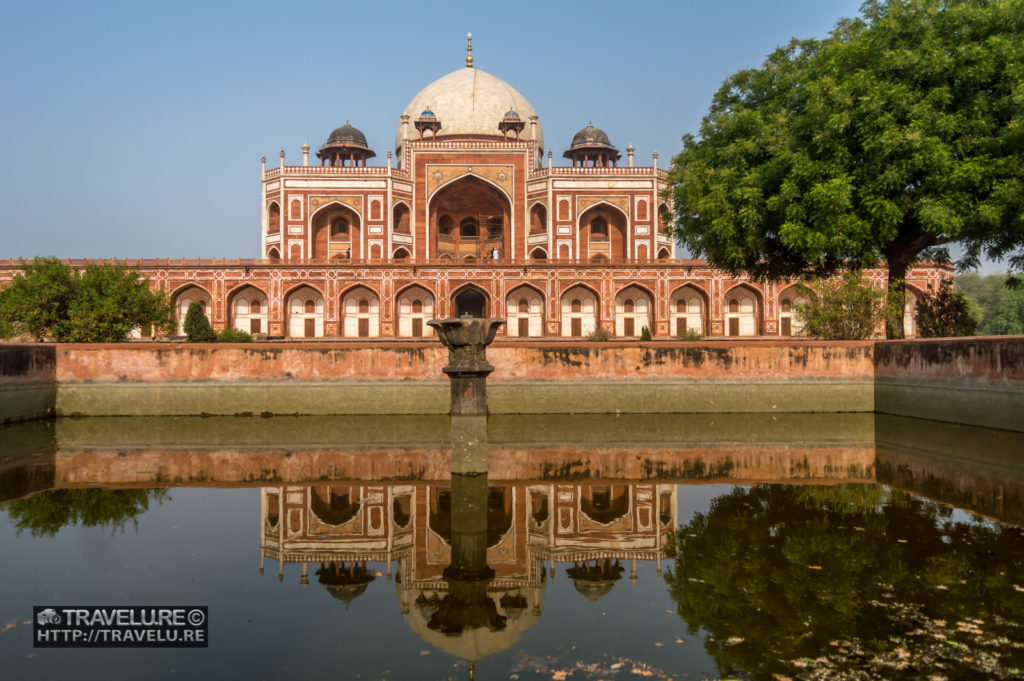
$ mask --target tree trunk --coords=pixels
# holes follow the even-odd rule
[[[900,256],[887,257],[888,271],[888,277],[885,304],[885,327],[887,339],[901,339],[905,338],[904,318],[906,299],[906,284],[905,280],[907,268],[907,260]]]

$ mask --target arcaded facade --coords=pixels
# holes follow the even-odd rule
[[[636,165],[632,146],[623,155],[600,128],[588,123],[565,145],[560,166],[546,143],[539,116],[522,94],[500,79],[474,67],[470,53],[465,66],[433,82],[416,95],[398,118],[394,150],[379,158],[360,131],[347,122],[332,132],[313,158],[304,144],[299,165],[287,165],[283,149],[278,167],[269,169],[263,160],[261,191],[260,259],[228,261],[138,261],[155,286],[173,298],[180,324],[191,300],[203,301],[215,329],[231,326],[270,338],[414,338],[432,335],[427,319],[461,315],[502,317],[509,322],[499,333],[508,338],[585,337],[599,327],[618,338],[641,337],[645,326],[654,338],[672,338],[694,333],[704,336],[770,336],[799,334],[792,310],[799,297],[793,285],[733,278],[702,261],[678,259],[665,221],[672,207],[666,202],[667,173],[657,167],[657,152],[652,152],[650,165]],[[908,272],[909,305],[952,272],[924,265]],[[884,286],[884,270],[868,273],[875,285]],[[908,315],[908,335],[914,335],[912,316]],[[0,268],[0,281],[14,268]]]

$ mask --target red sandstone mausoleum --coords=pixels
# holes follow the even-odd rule
[[[704,336],[788,336],[800,331],[791,310],[798,297],[792,282],[764,282],[732,277],[700,260],[677,259],[668,221],[667,173],[657,167],[657,151],[650,166],[635,165],[632,145],[624,157],[602,130],[589,123],[570,140],[558,166],[546,144],[539,116],[524,96],[501,79],[474,67],[470,48],[465,66],[435,81],[415,95],[399,117],[394,146],[380,165],[362,132],[347,122],[332,132],[311,161],[309,145],[302,146],[301,165],[286,165],[283,149],[277,169],[262,163],[260,259],[127,261],[147,274],[153,287],[172,297],[180,328],[189,303],[202,300],[215,330],[230,326],[271,338],[398,338],[431,336],[427,319],[463,315],[501,317],[509,322],[499,333],[505,337],[584,337],[600,326],[616,337],[639,337],[646,326],[655,338],[673,338],[692,330]],[[953,274],[947,267],[913,266],[907,276],[908,312],[919,295]],[[18,271],[18,261],[0,262],[0,286]],[[868,271],[872,285],[885,286],[885,269]],[[914,335],[912,314],[907,314],[907,336]]]

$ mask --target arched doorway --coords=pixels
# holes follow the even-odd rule
[[[339,204],[331,204],[314,213],[312,220],[313,239],[311,257],[319,259],[355,258],[362,258],[361,243],[361,228],[359,215],[349,207]]]
[[[612,208],[605,204],[598,204],[585,211],[580,217],[579,224],[581,257],[591,259],[602,257],[612,259],[621,259],[627,257],[626,246],[626,216],[620,211]]]
[[[438,191],[431,199],[429,208],[431,232],[434,236],[434,246],[432,251],[438,258],[448,253],[457,261],[469,256],[479,259],[495,256],[506,257],[510,250],[509,236],[511,221],[511,206],[508,200],[497,188],[478,178],[470,176],[458,180]]]
[[[616,297],[616,335],[620,337],[639,337],[642,333],[642,328],[647,327],[650,331],[651,323],[650,317],[651,301],[649,294],[638,286],[629,286],[621,291]]]
[[[268,299],[265,293],[253,286],[244,286],[232,295],[230,304],[231,316],[231,326],[235,329],[253,334],[262,334],[268,332],[268,320],[269,306]]]
[[[598,310],[598,298],[591,290],[582,286],[575,286],[564,293],[561,300],[562,326],[562,337],[582,337],[591,333],[597,328]]]
[[[289,294],[287,306],[288,316],[288,336],[294,338],[318,338],[324,335],[323,317],[324,313],[324,303],[322,295],[315,289],[309,286],[301,286]]]
[[[782,291],[779,295],[779,332],[780,336],[802,335],[804,325],[803,320],[797,316],[795,308],[799,305],[806,304],[807,299],[796,286],[790,286]]]
[[[179,291],[174,298],[174,307],[177,324],[177,335],[181,336],[185,336],[184,324],[188,309],[192,302],[199,302],[202,306],[204,314],[210,319],[212,312],[212,304],[210,294],[204,289],[198,286],[193,285],[189,285]]]
[[[456,317],[463,317],[482,318],[486,317],[487,309],[487,297],[485,293],[479,289],[473,286],[468,286],[456,292],[453,298],[453,307]]]
[[[905,291],[905,301],[903,321],[905,338],[917,337],[917,331],[916,310],[919,298],[919,292],[907,285]]]
[[[509,293],[506,304],[507,328],[507,335],[511,337],[538,337],[543,336],[543,300],[541,294],[529,286],[520,286]]]
[[[706,296],[694,286],[686,285],[674,291],[670,299],[670,314],[672,321],[672,329],[676,336],[684,336],[691,332],[703,335],[706,334]]]
[[[745,286],[741,285],[730,290],[725,297],[725,305],[726,335],[731,337],[736,336],[757,336],[759,331],[758,316],[758,295],[753,291]]]
[[[413,286],[401,292],[398,299],[398,337],[430,337],[434,332],[425,322],[433,318],[434,296],[421,286]]]
[[[342,328],[344,337],[353,337],[366,338],[379,336],[379,298],[373,291],[365,287],[360,286],[346,293],[342,300],[343,321]]]

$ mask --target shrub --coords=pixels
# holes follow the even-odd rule
[[[935,292],[924,295],[918,302],[916,313],[918,333],[921,337],[948,337],[973,335],[978,324],[971,313],[968,300],[960,291],[954,291],[950,280],[944,280]]]
[[[640,341],[653,341],[652,335],[648,326],[644,325],[641,330]]]
[[[804,334],[830,340],[861,340],[872,336],[882,320],[885,293],[871,286],[869,282],[864,281],[859,272],[847,272],[839,279],[824,279],[800,285],[808,301],[794,306],[797,317],[803,322]]]
[[[678,333],[677,336],[680,340],[689,341],[697,341],[702,340],[702,334],[695,329],[688,328]]]
[[[253,336],[249,333],[235,328],[227,327],[222,330],[218,333],[216,338],[217,342],[230,343],[238,343],[253,342]]]
[[[187,338],[187,342],[213,342],[217,341],[217,336],[212,327],[204,311],[203,304],[199,301],[194,301],[189,305],[184,322],[184,328]]]
[[[604,328],[600,326],[598,326],[585,338],[590,341],[601,342],[612,340],[612,334]]]

